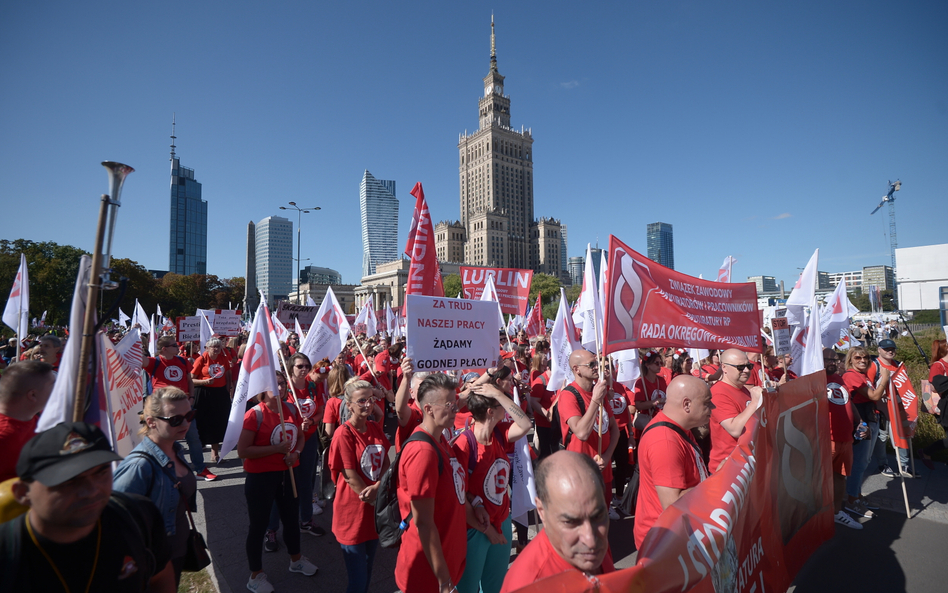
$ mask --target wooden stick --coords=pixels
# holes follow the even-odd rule
[[[277,402],[282,434],[283,443],[287,441],[287,437],[283,411],[283,401],[278,392],[277,396],[278,402]],[[294,498],[298,498],[298,494],[295,479],[294,472],[292,471],[292,467],[288,467],[289,471],[292,490]],[[287,379],[287,386],[289,389],[289,379]],[[300,435],[301,439],[302,435]]]

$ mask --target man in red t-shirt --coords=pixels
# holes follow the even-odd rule
[[[896,352],[896,343],[890,339],[882,339],[878,344],[878,356],[876,360],[877,364],[870,364],[866,374],[876,388],[881,384],[886,384],[886,388],[882,401],[887,404],[889,397],[899,397],[894,380],[898,378],[900,368],[904,364],[895,358]],[[880,430],[878,437],[874,443],[874,448],[869,461],[876,460],[880,471],[884,475],[890,475],[897,476],[899,472],[895,472],[888,467],[885,443],[891,439],[891,426],[886,430]],[[907,449],[896,448],[901,472],[904,477],[918,477],[911,473]],[[883,368],[888,370],[893,381],[882,380],[881,372]],[[890,424],[892,420],[885,414],[887,420]],[[908,388],[912,389],[910,379]],[[907,375],[903,375],[904,379],[908,379]]]
[[[571,352],[569,363],[576,380],[557,394],[557,405],[561,426],[561,434],[566,442],[566,449],[588,455],[601,469],[606,486],[605,493],[607,505],[612,499],[612,476],[611,461],[618,439],[618,428],[610,405],[602,405],[609,395],[609,378],[599,381],[598,364],[594,353],[581,349]],[[585,411],[579,407],[576,396],[571,390],[575,390],[582,398],[585,407]]]
[[[640,482],[636,508],[634,535],[636,549],[640,549],[647,534],[663,511],[709,476],[700,449],[690,430],[703,426],[709,422],[714,409],[711,393],[704,381],[695,377],[682,375],[673,379],[666,395],[666,402],[662,411],[658,412],[645,430],[639,444],[639,459]]]
[[[829,404],[831,447],[833,473],[835,522],[859,531],[863,526],[842,510],[845,496],[846,477],[853,474],[853,450],[854,432],[861,421],[851,402],[844,380],[838,373],[838,361],[835,351],[830,348],[823,348],[823,361],[827,383],[827,396]],[[861,439],[869,436],[868,427],[860,431]]]
[[[46,362],[31,360],[10,365],[0,381],[0,482],[17,476],[16,465],[23,447],[35,434],[39,414],[44,408],[50,396],[55,380],[52,366]]]
[[[419,384],[431,373],[425,372],[414,373],[411,359],[407,357],[402,360],[401,367],[403,375],[403,379],[395,396],[395,411],[398,422],[395,437],[395,447],[396,453],[400,451],[404,441],[408,439],[422,420],[422,413],[415,403],[415,397]]]
[[[536,504],[543,528],[518,556],[506,574],[501,593],[513,592],[543,579],[576,569],[588,575],[598,575],[615,571],[609,547],[608,534],[610,521],[604,495],[605,485],[598,467],[588,456],[568,451],[559,451],[540,462],[536,474]]]
[[[762,396],[762,387],[754,386],[748,390],[745,386],[754,366],[743,351],[735,349],[728,349],[721,356],[722,368],[722,379],[713,385],[711,389],[713,403],[715,408],[712,413],[710,423],[711,451],[708,465],[712,473],[717,471],[722,463],[734,449],[748,421],[758,409]]]

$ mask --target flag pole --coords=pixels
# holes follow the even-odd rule
[[[278,351],[282,366],[287,378],[288,388],[290,385],[291,375],[284,356],[282,352],[282,349],[278,349]],[[302,410],[297,399],[294,393],[294,401],[296,406],[300,413],[302,419]]]
[[[889,406],[890,416],[888,430],[889,432],[889,439],[896,453],[897,462],[900,470],[899,472],[907,519],[911,519],[911,515],[905,482],[905,478],[898,455],[900,448],[895,445],[894,435],[895,431],[891,423],[895,420],[901,422],[901,417],[894,419],[890,417],[896,415],[891,413],[895,405],[901,405],[901,402],[896,402],[891,398],[894,391],[895,397],[899,397],[897,388],[894,388],[894,376],[890,374],[887,387],[887,395],[889,399]]]
[[[277,394],[278,404],[278,409],[282,434],[282,442],[287,442],[287,437],[283,409],[283,400]],[[293,496],[294,498],[298,498],[298,494],[294,474],[290,466],[289,472]],[[290,389],[289,377],[287,377],[287,388]],[[304,438],[301,433],[300,438]]]

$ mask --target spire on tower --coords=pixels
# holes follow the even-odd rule
[[[494,20],[492,12],[491,19],[491,69],[490,67],[491,72],[497,72],[497,65],[495,45]]]
[[[172,133],[170,137],[172,139],[172,143],[170,147],[171,149],[171,156],[170,160],[174,161],[175,155],[175,147],[176,149],[175,142],[176,138],[175,133],[175,114],[173,111],[173,116]]]

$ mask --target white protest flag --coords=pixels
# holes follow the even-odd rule
[[[277,367],[274,363],[274,356],[269,335],[270,327],[267,321],[270,317],[265,298],[260,304],[248,337],[247,347],[241,363],[238,378],[227,427],[222,444],[221,457],[225,456],[235,448],[242,429],[243,421],[249,399],[263,392],[279,393],[276,376]]]
[[[156,350],[157,333],[158,331],[155,325],[155,318],[156,317],[152,316],[151,323],[153,331],[149,335],[149,354],[154,357],[156,357],[159,355]]]
[[[710,356],[710,350],[706,349],[688,348],[689,355],[692,359],[692,363],[694,367],[700,367],[702,361]]]
[[[198,310],[198,314],[201,320],[200,335],[199,345],[201,355],[205,352],[207,343],[213,336],[212,325],[202,310]]]
[[[369,296],[364,304],[353,325],[357,326],[364,323],[366,327],[366,337],[368,338],[374,336],[378,333],[377,328],[377,322],[374,308],[373,297]]]
[[[159,321],[159,322],[163,322],[163,315],[161,309],[160,304],[156,304],[156,310],[155,319]]]
[[[634,384],[641,375],[640,357],[637,349],[628,349],[613,353],[611,356],[617,365],[616,381],[630,389],[634,389]]]
[[[47,315],[48,310],[44,310],[44,311],[39,321],[39,326],[44,327],[45,327],[45,322]]]
[[[129,326],[130,317],[126,314],[119,307],[118,311],[119,315],[118,319],[118,323],[127,327]]]
[[[350,330],[349,324],[331,288],[327,288],[327,292],[310,328],[305,340],[300,347],[299,351],[309,357],[311,361],[318,361],[324,359],[334,360],[345,347]]]
[[[512,315],[508,317],[508,322],[506,326],[506,332],[508,336],[512,335],[516,335],[517,331],[517,328],[515,324],[516,318]]]
[[[137,299],[136,298],[131,321],[132,326],[137,324],[139,327],[140,334],[146,334],[151,333],[151,326],[147,315]]]
[[[29,288],[29,274],[25,254],[21,254],[20,264],[7,302],[2,317],[3,322],[17,333],[18,343],[22,341],[28,334]]]
[[[581,349],[581,344],[575,339],[576,332],[571,316],[568,310],[565,291],[561,286],[561,297],[556,318],[551,333],[551,347],[550,376],[548,382],[548,389],[554,393],[573,381],[574,377],[569,365],[569,356],[574,350]]]
[[[270,326],[273,327],[278,342],[284,342],[288,339],[290,332],[280,320],[275,316],[269,313],[267,314],[271,317]]]
[[[839,284],[831,297],[820,311],[820,321],[822,332],[822,341],[823,347],[832,348],[837,342],[840,336],[840,331],[849,327],[851,316],[859,312],[848,300],[845,278],[841,278]]]
[[[811,309],[809,317],[809,322],[806,334],[806,342],[801,365],[802,375],[808,375],[825,369],[824,368],[822,354],[823,348],[822,341],[818,338],[822,335],[818,303],[815,296],[811,302]]]
[[[816,249],[811,257],[804,270],[798,279],[786,302],[788,320],[791,326],[799,326],[805,324],[804,313],[805,307],[809,306],[814,297],[817,279],[819,249]]]
[[[483,301],[492,301],[496,303],[498,308],[499,326],[501,329],[505,326],[499,301],[499,297],[497,293],[493,274],[487,274],[487,276],[480,300]],[[507,330],[508,335],[511,334],[509,326]]]
[[[803,324],[796,326],[792,326],[792,335],[790,345],[791,362],[788,368],[799,376],[802,374],[802,359],[805,348],[807,334],[809,326],[809,316],[804,310],[803,315]]]
[[[604,287],[606,283],[606,279],[608,268],[608,251],[604,248],[601,252],[601,258],[598,282],[598,296],[600,307],[605,303],[605,291]]]
[[[114,451],[121,456],[127,456],[143,438],[138,434],[139,422],[139,414],[143,406],[144,388],[142,380],[142,363],[143,353],[139,330],[133,327],[118,344],[113,345],[105,333],[100,332],[97,336],[99,358],[105,386],[108,394],[109,431],[103,425],[103,431],[110,434]]]
[[[724,260],[718,273],[717,282],[731,283],[732,264],[738,263],[736,259],[729,255]]]
[[[573,314],[573,321],[577,328],[582,324],[582,336],[581,340],[582,346],[597,353],[597,345],[600,341],[599,336],[601,336],[603,315],[601,303],[599,297],[598,281],[595,275],[591,252],[591,245],[587,243],[587,249],[582,288],[577,304],[576,310]]]
[[[314,307],[318,305],[316,303],[312,298],[308,293],[307,297],[307,301],[306,305],[309,306]]]
[[[295,332],[300,342],[305,338],[305,334],[304,334],[299,322],[298,316],[294,317]]]
[[[72,420],[75,398],[76,385],[79,372],[78,365],[82,339],[88,285],[91,273],[91,256],[83,255],[80,260],[70,313],[69,328],[70,339],[66,343],[53,389],[37,425],[37,432],[48,429],[62,422]]]
[[[395,338],[400,338],[404,336],[403,326],[401,317],[398,311],[395,312],[394,327],[392,335]]]
[[[524,525],[528,525],[527,513],[535,508],[536,488],[530,450],[526,435],[514,442],[514,453],[510,477],[511,493],[510,498],[512,519]],[[515,404],[520,406],[520,400],[518,390],[515,385],[513,394]]]
[[[386,330],[391,336],[394,333],[396,320],[394,312],[391,307],[390,303],[386,303],[385,310],[386,322],[385,320]]]

